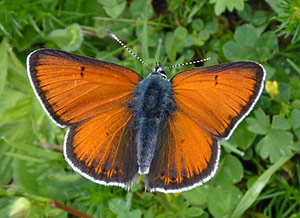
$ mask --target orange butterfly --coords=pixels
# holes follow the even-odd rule
[[[265,75],[265,70],[261,65],[251,62],[235,62],[206,67],[199,67],[179,73],[170,80],[167,79],[164,71],[159,63],[152,71],[148,77],[144,79],[134,71],[119,65],[57,50],[43,49],[32,52],[27,59],[28,74],[32,86],[45,111],[58,126],[69,128],[65,137],[64,150],[64,155],[67,161],[75,171],[94,182],[104,185],[112,185],[129,188],[135,183],[139,174],[146,174],[146,188],[151,191],[156,191],[169,193],[189,190],[207,181],[215,175],[219,159],[220,151],[218,140],[228,139],[236,127],[251,110],[257,101],[262,92]]]

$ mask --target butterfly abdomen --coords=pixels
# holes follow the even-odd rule
[[[129,104],[133,111],[135,120],[137,121],[137,156],[139,168],[139,174],[147,174],[149,171],[150,165],[154,155],[155,150],[157,146],[157,139],[159,132],[159,126],[161,122],[167,122],[167,118],[176,110],[176,105],[173,99],[173,92],[172,87],[170,82],[159,75],[151,75],[139,83],[135,91],[135,96]]]

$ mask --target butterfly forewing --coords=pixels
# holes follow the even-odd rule
[[[260,95],[263,87],[263,82],[265,75],[264,69],[258,64],[251,62],[235,62],[206,67],[196,68],[182,72],[173,77],[171,81],[173,85],[174,95],[174,99],[180,109],[193,119],[204,129],[211,134],[220,138],[228,138],[236,126],[251,109],[256,102]]]
[[[57,50],[46,49],[42,49],[34,52],[29,55],[27,60],[28,72],[31,84],[44,109],[59,126],[70,126],[65,139],[64,151],[65,157],[74,170],[97,183],[108,185],[129,186],[137,174],[136,151],[136,146],[134,145],[136,124],[132,117],[133,115],[128,106],[128,102],[133,96],[133,92],[137,84],[142,78],[135,72],[127,68],[114,64]]]
[[[34,51],[28,58],[28,71],[31,83],[43,105],[45,110],[56,122],[62,126],[79,122],[106,111],[120,104],[126,103],[130,99],[132,92],[136,85],[141,79],[139,75],[130,69],[114,64],[57,50],[45,49]]]

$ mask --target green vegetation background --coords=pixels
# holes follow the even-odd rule
[[[70,208],[60,209],[59,203],[82,212],[84,217],[160,217],[300,217],[300,79],[300,0],[226,0],[171,0],[165,1],[125,0],[63,0],[0,0],[0,138],[0,217],[69,217]],[[117,187],[106,187],[95,184],[74,173],[65,161],[61,151],[65,130],[57,127],[51,122],[42,109],[31,88],[27,77],[25,63],[26,57],[31,51],[41,48],[55,48],[121,64],[135,70],[145,76],[149,73],[136,59],[122,48],[106,32],[107,28],[111,30],[126,44],[152,67],[159,61],[166,66],[202,58],[212,57],[205,65],[241,60],[251,60],[261,63],[267,70],[266,85],[261,98],[251,114],[239,126],[229,141],[222,142],[222,154],[217,175],[205,185],[180,194],[144,193],[143,181],[129,192]],[[169,78],[183,68],[168,72]]]

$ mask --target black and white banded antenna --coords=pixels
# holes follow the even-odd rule
[[[107,30],[108,34],[109,34],[122,46],[135,57],[143,64],[151,70],[153,69],[143,60],[139,57],[130,49],[117,37],[114,33],[109,30]]]
[[[166,70],[171,70],[169,69],[185,66],[195,64],[200,63],[211,60],[211,58],[209,57],[207,58],[197,60],[184,63],[178,64],[171,66],[167,66],[162,69]]]

